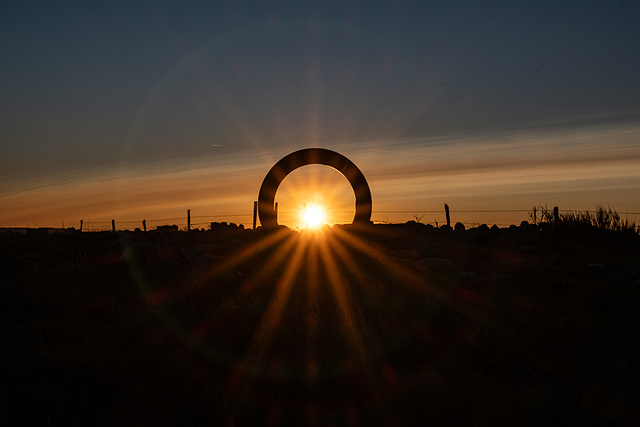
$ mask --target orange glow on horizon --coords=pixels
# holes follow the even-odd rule
[[[319,165],[308,165],[294,171],[285,178],[279,187],[276,196],[279,205],[278,214],[278,223],[293,229],[301,229],[317,227],[323,224],[329,225],[351,223],[355,214],[355,195],[347,179],[339,172],[330,167]]]
[[[640,193],[640,146],[636,143],[640,126],[627,129],[591,129],[533,134],[521,133],[494,140],[488,137],[461,138],[435,144],[427,139],[413,143],[391,140],[368,141],[367,145],[327,146],[351,158],[365,175],[373,194],[373,222],[402,223],[413,219],[413,213],[424,217],[422,222],[434,224],[445,221],[442,205],[448,203],[455,215],[451,220],[471,224],[495,224],[506,226],[530,219],[525,211],[535,205],[558,206],[562,209],[592,210],[596,205],[610,206],[619,212],[637,212]],[[110,229],[113,218],[118,229],[132,229],[142,226],[143,218],[151,229],[158,225],[171,224],[186,226],[186,211],[190,208],[193,227],[208,228],[210,222],[234,222],[250,228],[252,221],[252,206],[266,172],[285,152],[275,152],[267,157],[264,153],[142,165],[133,165],[95,170],[71,171],[61,176],[42,176],[19,182],[7,180],[0,183],[0,227],[77,227],[84,220],[84,230]],[[279,223],[292,229],[304,229],[303,213],[304,205],[320,204],[325,210],[324,224],[330,225],[351,223],[355,212],[355,196],[347,179],[334,169],[319,165],[308,165],[294,171],[283,180],[276,194]],[[501,209],[526,210],[519,213],[465,213],[460,211],[497,210]],[[630,220],[640,223],[640,215],[629,215]]]

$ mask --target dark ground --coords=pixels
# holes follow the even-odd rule
[[[520,227],[458,231],[407,224],[373,226],[363,231],[341,226],[321,235],[283,231],[273,234],[221,226],[214,231],[136,233],[0,234],[0,425],[211,425],[302,424],[317,425],[588,424],[631,425],[640,422],[639,398],[640,236],[630,233],[551,227]]]

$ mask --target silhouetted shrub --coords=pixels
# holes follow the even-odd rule
[[[532,208],[532,212],[529,216],[533,216],[534,209],[540,213],[540,223],[550,223],[564,227],[577,228],[582,227],[584,228],[593,227],[604,230],[633,232],[637,233],[640,231],[634,222],[627,219],[622,219],[619,214],[612,207],[605,208],[599,205],[594,212],[588,211],[581,212],[571,211],[560,211],[559,220],[555,222],[553,209],[540,206]]]

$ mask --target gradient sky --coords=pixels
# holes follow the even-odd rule
[[[526,209],[542,203],[568,209],[590,209],[601,203],[627,213],[640,210],[640,1],[446,1],[190,2],[65,2],[4,1],[0,7],[0,139],[1,143],[0,226],[78,226],[78,222],[160,220],[184,216],[187,208],[204,223],[216,219],[250,224],[252,205],[265,174],[276,161],[295,149],[318,146],[337,150],[355,162],[367,177],[373,194],[374,220],[407,221],[413,215],[388,212],[438,210],[447,202],[453,210]],[[289,176],[278,193],[282,212],[295,212],[302,202],[319,192],[334,199],[335,210],[347,212],[354,198],[345,180],[320,167],[309,166]],[[468,222],[502,222],[526,219],[526,214],[487,218],[470,215],[453,217]],[[442,215],[428,213],[423,222],[441,221]]]

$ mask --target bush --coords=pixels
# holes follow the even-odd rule
[[[599,204],[595,211],[586,211],[582,212],[572,211],[560,211],[557,222],[554,217],[554,211],[546,206],[533,207],[530,212],[530,216],[534,223],[552,223],[561,226],[574,227],[591,227],[604,230],[633,232],[638,234],[640,230],[634,222],[627,219],[622,219],[619,214],[612,207],[605,208]]]

